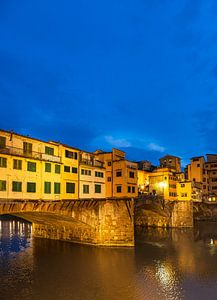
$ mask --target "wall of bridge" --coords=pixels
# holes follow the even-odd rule
[[[134,246],[134,204],[132,199],[113,199],[111,200],[102,199],[98,200],[79,200],[53,201],[48,202],[38,201],[14,202],[0,202],[0,214],[9,214],[19,216],[33,223],[33,234],[35,237],[48,238],[90,244],[106,246]]]

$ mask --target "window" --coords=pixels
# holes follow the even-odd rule
[[[13,162],[13,169],[21,170],[22,168],[22,160],[14,159]]]
[[[185,184],[181,184],[181,187],[185,187]]]
[[[89,194],[89,185],[83,185],[83,193],[85,194]]]
[[[116,193],[121,193],[122,189],[122,186],[117,186],[116,191],[118,192]]]
[[[60,183],[55,182],[54,185],[54,194],[60,194]]]
[[[76,167],[72,167],[72,173],[77,173],[77,168]]]
[[[27,162],[27,170],[32,172],[36,172],[36,163],[34,162]]]
[[[101,185],[97,184],[95,184],[95,193],[101,193]]]
[[[121,177],[122,176],[122,172],[121,171],[117,171],[116,173],[116,177]]]
[[[206,189],[206,185],[203,185],[203,189]]]
[[[70,172],[70,166],[64,166],[64,172]]]
[[[12,184],[12,191],[15,192],[22,192],[22,182],[13,181]]]
[[[2,149],[6,147],[6,137],[0,136],[0,149]]]
[[[89,175],[90,177],[91,173],[91,170],[81,169],[81,174],[84,175]]]
[[[75,193],[75,183],[72,183],[66,182],[66,193]]]
[[[27,142],[23,142],[23,150],[24,154],[32,154],[32,144]]]
[[[36,183],[32,182],[27,182],[27,192],[35,193],[36,191]]]
[[[111,177],[108,177],[107,180],[109,182],[111,182]]]
[[[6,191],[6,181],[4,180],[0,180],[0,191]]]
[[[132,193],[135,193],[135,187],[132,187]]]
[[[55,173],[61,174],[60,173],[61,169],[60,166],[61,165],[55,165]]]
[[[51,182],[44,182],[44,193],[49,194],[51,193]]]
[[[7,158],[4,157],[0,157],[0,167],[5,168],[7,168]]]
[[[197,167],[200,167],[200,164],[197,164]]]
[[[129,176],[130,178],[134,178],[135,174],[135,173],[131,171],[130,173],[129,171]]]
[[[110,161],[106,164],[109,166],[113,165],[112,164]]]
[[[76,159],[77,161],[77,155],[78,157],[77,152],[74,152],[67,150],[65,150],[65,157],[73,159]]]
[[[54,148],[53,148],[46,146],[45,147],[45,154],[52,155],[53,157],[54,153]]]
[[[131,193],[131,186],[128,186],[128,193]]]
[[[99,172],[95,171],[95,177],[99,177],[103,178],[104,176],[103,172]]]
[[[45,172],[51,172],[51,163],[45,163]]]

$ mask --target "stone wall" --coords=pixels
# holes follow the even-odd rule
[[[91,200],[84,200],[78,201],[74,200],[70,201],[48,202],[39,201],[19,203],[13,203],[0,204],[0,214],[12,214],[23,218],[33,223],[33,236],[55,239],[65,240],[75,242],[92,244],[104,246],[134,246],[134,203],[132,199],[101,199],[99,200],[93,199]]]
[[[174,227],[193,227],[193,206],[192,202],[188,201],[176,201],[174,204],[173,210],[172,211],[171,226]]]
[[[137,201],[135,209],[135,225],[138,226],[167,227],[193,227],[193,207],[191,202],[185,201],[168,201],[163,204],[156,199],[156,201],[152,201],[138,200]]]

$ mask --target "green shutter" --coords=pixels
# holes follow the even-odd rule
[[[44,182],[44,193],[49,194],[51,193],[51,182]]]
[[[61,174],[60,173],[60,169],[61,171],[60,166],[61,165],[55,165],[55,173]]]
[[[51,163],[45,163],[45,172],[51,172]]]
[[[12,191],[15,192],[22,192],[22,182],[13,181],[12,184]]]
[[[6,181],[2,180],[0,180],[0,191],[6,191]]]
[[[55,181],[54,186],[54,193],[56,194],[60,194],[60,183],[56,183]]]
[[[66,193],[75,193],[75,183],[71,183],[67,182],[66,185]]]
[[[0,167],[5,168],[7,168],[7,158],[4,157],[0,157]]]
[[[36,183],[32,182],[27,182],[27,192],[35,193],[36,191]]]
[[[27,170],[32,172],[36,172],[36,163],[34,162],[27,162]]]

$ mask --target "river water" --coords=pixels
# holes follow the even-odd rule
[[[21,299],[54,300],[58,299],[65,300],[117,300],[129,300],[182,299],[217,299],[217,223],[207,223],[197,224],[193,230],[137,229],[135,249],[105,248],[99,248],[74,244],[65,242],[35,238],[31,237],[31,224],[21,220],[0,218],[0,299]]]

